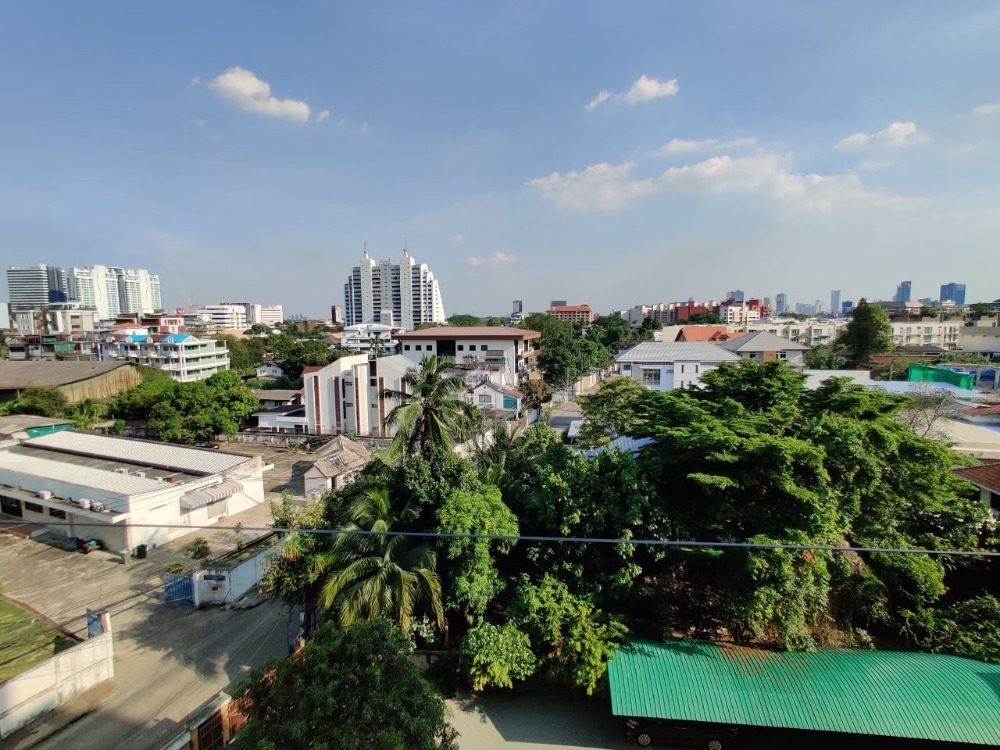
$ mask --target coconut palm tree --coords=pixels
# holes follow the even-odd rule
[[[337,535],[332,550],[319,556],[316,564],[318,572],[326,577],[320,596],[320,605],[335,613],[341,626],[345,627],[357,621],[388,618],[398,621],[406,632],[418,605],[425,605],[443,633],[444,615],[440,580],[436,572],[436,554],[426,545],[413,546],[406,537],[389,534],[395,520],[386,488],[370,491],[356,501],[349,510],[354,522],[344,527],[345,533]]]
[[[466,438],[481,421],[481,413],[472,405],[465,403],[462,395],[467,388],[465,378],[459,373],[449,373],[450,363],[431,355],[424,358],[419,366],[412,368],[403,376],[403,390],[382,389],[381,398],[399,402],[386,417],[386,426],[398,428],[390,452],[391,456],[410,455],[435,445],[449,450],[456,441]]]

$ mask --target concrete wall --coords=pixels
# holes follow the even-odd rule
[[[5,737],[40,715],[53,710],[73,697],[104,681],[114,677],[114,652],[111,632],[109,631],[77,645],[45,662],[0,685],[0,737]]]

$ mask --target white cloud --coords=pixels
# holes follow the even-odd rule
[[[460,234],[457,234],[450,237],[449,241],[456,244],[460,244],[464,241],[464,237]]]
[[[709,195],[736,192],[757,194],[796,208],[824,211],[844,201],[862,198],[869,204],[902,204],[906,199],[866,191],[854,174],[834,175],[800,174],[789,171],[789,159],[775,152],[762,150],[750,156],[735,158],[729,155],[717,156],[690,165],[671,167],[657,176],[641,179],[631,177],[635,164],[631,162],[615,165],[604,163],[593,165],[580,172],[556,173],[529,181],[527,185],[538,191],[544,198],[568,209],[607,211],[618,209],[635,199],[658,193]]]
[[[589,112],[597,108],[597,107],[611,99],[613,95],[609,90],[601,90],[585,107]]]
[[[747,138],[728,140],[711,139],[697,140],[687,140],[674,138],[652,153],[656,156],[661,156],[705,150],[719,150],[756,145],[756,138]]]
[[[893,148],[904,147],[924,143],[930,140],[930,136],[918,130],[916,123],[912,122],[893,122],[885,129],[872,133],[856,133],[848,136],[839,141],[835,146],[839,149],[849,151],[861,150],[871,146],[883,146]]]
[[[894,162],[886,160],[865,160],[860,164],[858,168],[865,171],[874,171],[884,169],[893,166]]]
[[[984,116],[1000,113],[1000,104],[991,103],[987,103],[975,107],[972,111],[973,115]]]
[[[272,94],[270,85],[265,81],[261,80],[252,72],[237,66],[229,68],[210,82],[208,87],[230,102],[242,109],[264,115],[280,117],[296,122],[304,123],[309,119],[311,112],[309,105],[302,101],[290,99],[279,99]]]
[[[677,79],[673,79],[662,81],[644,74],[636,80],[627,92],[620,94],[615,94],[607,90],[602,90],[586,105],[585,110],[592,111],[610,100],[623,101],[633,105],[659,98],[676,95],[679,90]]]
[[[367,122],[363,122],[358,129],[358,132],[363,135],[364,135],[368,132],[369,128],[369,124]]]
[[[642,75],[624,95],[624,100],[631,104],[635,104],[659,98],[676,95],[679,90],[677,79],[672,79],[664,81]]]
[[[515,262],[516,256],[500,251],[496,251],[492,256],[484,257],[471,257],[466,259],[466,264],[472,268],[476,268],[484,266],[500,266],[509,265]]]
[[[200,84],[201,80],[202,79],[198,76],[194,76],[191,80],[191,85],[196,85]]]
[[[315,121],[318,123],[322,122],[329,118],[330,114],[329,110],[324,109],[315,116]]]
[[[342,119],[338,120],[338,124],[342,126],[346,124],[347,122],[346,118],[340,118]]]

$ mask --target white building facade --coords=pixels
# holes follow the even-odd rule
[[[244,303],[221,303],[213,305],[206,305],[199,307],[198,314],[204,320],[219,329],[243,332],[253,324],[248,320],[247,307]]]
[[[460,369],[489,373],[491,379],[502,385],[509,384],[515,385],[529,378],[530,374],[537,369],[538,341],[542,335],[538,332],[504,326],[468,327],[444,326],[397,334],[400,355],[418,365],[426,355],[433,355],[453,364]]]
[[[346,326],[343,331],[340,346],[345,349],[355,352],[368,352],[395,353],[397,344],[394,335],[395,329],[387,325],[372,323]]]
[[[303,400],[309,434],[352,434],[360,436],[390,437],[395,433],[384,424],[386,416],[396,404],[380,397],[381,389],[402,390],[402,377],[415,365],[401,354],[379,358],[362,354],[342,357],[329,365],[313,370],[307,368],[303,373]]]
[[[620,373],[631,378],[651,390],[664,392],[679,388],[698,386],[702,375],[717,368],[720,362],[739,362],[739,356],[713,344],[700,342],[644,342],[624,351],[615,358]]]
[[[190,531],[265,502],[261,458],[73,431],[61,431],[30,439],[0,452],[0,498],[4,512],[30,523],[51,524],[50,530],[65,537],[97,538],[112,552],[135,551],[139,545],[155,547]]]
[[[426,264],[417,264],[404,247],[402,260],[397,265],[388,259],[376,261],[370,257],[366,248],[360,265],[355,267],[344,288],[345,298],[344,316],[346,325],[378,323],[410,330],[424,323],[444,322],[446,318],[437,280]]]
[[[784,320],[776,318],[756,321],[741,327],[745,331],[766,331],[795,343],[799,343],[809,347],[820,345],[831,345],[839,338],[846,323],[843,319],[835,320],[825,320],[811,319],[803,321],[795,320]]]
[[[891,321],[893,344],[897,346],[936,346],[948,350],[956,350],[960,348],[960,338],[965,328],[964,323],[961,319],[940,322],[937,318],[919,321]]]
[[[119,291],[118,275],[113,269],[100,265],[94,265],[81,268],[70,268],[67,272],[67,284],[69,297],[82,305],[96,310],[101,321],[115,318],[122,313]]]
[[[173,379],[179,382],[192,382],[206,379],[219,372],[230,369],[229,353],[224,342],[215,340],[203,340],[186,333],[159,335],[135,331],[125,334],[116,334],[100,344],[100,357],[102,361],[114,360],[149,366],[164,371]]]
[[[21,335],[65,334],[92,331],[97,328],[100,319],[96,310],[90,309],[82,309],[78,303],[54,303],[39,308],[15,310],[12,323]]]

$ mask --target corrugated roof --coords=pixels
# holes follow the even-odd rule
[[[614,715],[754,726],[775,727],[989,745],[1000,745],[1000,666],[947,655],[906,652],[822,649],[809,653],[768,651],[692,641],[664,643],[638,642],[617,652],[608,667],[612,708]]]
[[[469,327],[453,326],[442,326],[396,334],[396,340],[419,340],[440,338],[511,339],[533,339],[541,336],[540,332],[505,326],[473,326]]]
[[[643,342],[619,354],[616,359],[620,362],[631,363],[669,363],[677,361],[710,362],[739,361],[739,357],[735,354],[710,343],[698,342]]]
[[[111,471],[60,461],[55,457],[47,457],[41,450],[37,456],[0,450],[0,470],[16,472],[26,478],[30,477],[63,482],[71,485],[99,490],[114,494],[133,495],[162,490],[170,486],[152,479],[139,477],[129,474],[121,474]]]
[[[989,416],[993,416],[1000,415],[1000,404],[995,404],[993,405],[976,407],[969,409],[963,409],[961,413],[964,415],[972,417]]]
[[[294,399],[300,392],[294,389],[252,389],[253,394],[261,401],[286,401]]]
[[[717,345],[733,352],[768,352],[791,351],[807,351],[809,347],[778,336],[767,331],[755,331],[735,338],[731,338],[727,341],[720,341]]]
[[[606,451],[617,451],[631,454],[633,457],[638,456],[642,448],[655,442],[653,438],[637,438],[629,436],[619,436],[604,444],[584,452],[584,458],[591,459]]]
[[[197,474],[212,474],[225,472],[253,459],[248,456],[227,453],[215,450],[192,448],[157,442],[69,431],[61,431],[48,434],[26,441],[22,444],[28,447],[97,457]]]
[[[953,470],[955,474],[979,486],[987,489],[992,492],[1000,494],[1000,464],[989,464],[987,465],[957,468]]]
[[[61,386],[99,376],[120,368],[131,366],[126,362],[67,361],[0,361],[0,390],[19,389],[36,386]]]

